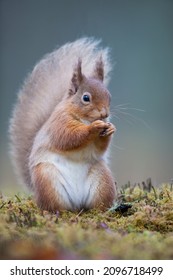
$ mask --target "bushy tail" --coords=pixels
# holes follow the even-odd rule
[[[80,57],[82,61],[82,71],[86,76],[90,76],[93,70],[95,63],[99,56],[101,56],[104,64],[104,83],[107,85],[111,68],[111,66],[109,61],[108,48],[103,49],[99,47],[100,41],[89,38],[83,38],[71,43],[68,43],[49,54],[46,55],[35,67],[32,72],[28,77],[19,93],[18,100],[13,112],[10,124],[10,135],[12,160],[18,176],[21,182],[30,187],[30,177],[28,165],[28,160],[33,143],[34,138],[42,126],[49,117],[54,108],[68,92],[69,87],[72,76],[73,68]]]

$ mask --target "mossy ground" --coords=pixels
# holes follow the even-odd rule
[[[132,186],[128,184],[120,189],[119,200],[112,208],[104,212],[94,209],[86,212],[72,213],[68,211],[61,213],[50,213],[39,209],[36,205],[32,197],[24,196],[18,194],[11,198],[7,198],[1,195],[0,200],[0,259],[173,259],[173,186],[170,184],[164,184],[158,188],[152,186],[151,181],[146,182],[141,185]]]

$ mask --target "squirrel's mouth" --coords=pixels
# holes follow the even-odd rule
[[[98,120],[100,120],[104,122],[108,122],[109,120],[109,114],[107,113],[104,114],[100,113],[101,114],[97,114],[99,115],[94,117],[93,118],[91,122]]]
[[[99,119],[106,123],[107,122],[109,121],[109,117],[107,117]]]

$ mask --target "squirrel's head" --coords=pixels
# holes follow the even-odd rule
[[[104,79],[104,67],[103,62],[101,56],[98,61],[97,61],[93,70],[93,74],[89,77],[87,77],[82,73],[81,64],[82,64],[80,58],[77,64],[74,69],[71,81],[71,85],[69,91],[69,95],[68,97],[73,107],[73,111],[75,111],[75,115],[84,121],[88,122],[92,122],[96,120],[105,120],[109,116],[110,102],[111,95],[104,85],[103,81]]]

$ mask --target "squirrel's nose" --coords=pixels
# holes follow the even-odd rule
[[[107,109],[103,108],[102,108],[101,112],[100,110],[101,119],[104,119],[108,117],[109,115],[109,113]]]

